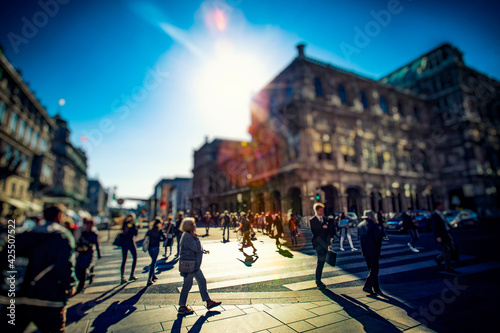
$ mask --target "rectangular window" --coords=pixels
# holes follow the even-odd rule
[[[40,143],[40,149],[42,153],[45,153],[47,150],[47,141],[45,139],[41,138]]]
[[[20,120],[19,123],[18,136],[21,140],[22,139],[25,133],[26,124],[24,120]]]
[[[24,140],[25,143],[28,144],[30,143],[31,139],[32,132],[32,128],[29,126],[27,126],[26,133]]]
[[[323,92],[322,88],[321,79],[317,77],[314,80],[316,95],[319,96],[323,96]]]
[[[366,94],[364,91],[361,91],[361,102],[365,110],[366,109],[367,109],[369,105],[368,106],[368,102]]]
[[[10,126],[9,128],[12,133],[16,133],[15,132],[17,125],[18,115],[15,113],[13,113],[11,120]]]
[[[0,124],[4,123],[3,122],[4,114],[5,114],[6,104],[2,101],[0,101]]]
[[[31,147],[34,149],[36,149],[38,144],[38,134],[39,133],[35,132],[34,131],[32,140],[31,145]]]
[[[28,159],[26,155],[22,155],[21,159],[21,163],[20,170],[22,173],[25,173],[27,169]]]
[[[10,159],[11,159],[12,155],[12,147],[9,145],[6,146],[5,157],[5,163],[8,164]]]
[[[381,109],[382,109],[383,113],[387,114],[388,112],[388,106],[386,98],[383,96],[381,96],[379,100]]]

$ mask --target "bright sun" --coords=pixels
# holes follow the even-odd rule
[[[246,53],[230,42],[226,40],[219,40],[216,44],[213,57],[209,57],[204,64],[198,78],[197,94],[199,103],[204,112],[208,112],[213,116],[224,119],[229,119],[234,118],[235,113],[244,115],[244,119],[247,123],[249,119],[249,107],[252,94],[261,89],[266,82],[267,76],[258,58],[250,53]]]

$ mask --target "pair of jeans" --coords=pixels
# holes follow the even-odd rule
[[[155,275],[156,266],[157,258],[159,254],[159,247],[148,248],[148,252],[152,260],[150,265],[149,276],[148,281],[151,281]]]
[[[227,229],[227,239],[229,240],[230,229],[230,225],[229,224],[225,224],[224,222],[223,227],[223,240],[225,237],[226,231]]]
[[[364,285],[364,288],[372,289],[376,291],[380,290],[378,278],[379,270],[379,257],[377,256],[366,256],[365,259],[369,272]]]
[[[418,239],[419,237],[418,230],[416,229],[409,229],[408,232],[410,236],[410,245],[413,247],[415,247],[415,243]]]
[[[122,246],[122,256],[121,275],[124,279],[124,275],[127,257],[128,255],[128,251],[130,251],[133,259],[130,276],[131,275],[132,277],[134,274],[137,262],[137,251],[135,245],[131,245],[133,246]]]
[[[187,274],[184,278],[183,286],[180,294],[179,305],[181,306],[185,306],[189,292],[192,286],[193,282],[193,277],[195,278],[199,287],[200,294],[203,301],[207,301],[210,300],[207,289],[207,285],[206,280],[200,268],[194,272]]]

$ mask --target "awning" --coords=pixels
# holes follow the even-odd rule
[[[23,211],[30,211],[31,209],[29,203],[3,195],[0,195],[0,201],[6,202],[11,205]]]

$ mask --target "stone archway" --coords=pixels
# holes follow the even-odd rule
[[[265,208],[264,201],[264,194],[262,193],[258,193],[255,197],[255,212],[262,213],[260,212],[264,212]]]
[[[291,210],[292,210],[292,214],[297,215],[297,214],[301,216],[303,215],[302,212],[302,203],[301,192],[299,188],[295,187],[289,189],[289,199]]]
[[[324,214],[327,216],[332,215],[334,215],[334,212],[339,211],[341,210],[338,208],[338,193],[337,189],[333,186],[331,185],[327,185],[329,186],[325,186],[321,187],[321,188],[324,193],[324,198],[325,210]]]
[[[361,191],[357,188],[351,187],[346,190],[347,196],[347,210],[350,212],[354,212],[359,216],[363,213],[362,200],[362,196]]]
[[[272,203],[271,207],[273,212],[281,212],[281,195],[279,191],[275,190],[274,192],[273,190],[271,197]]]

